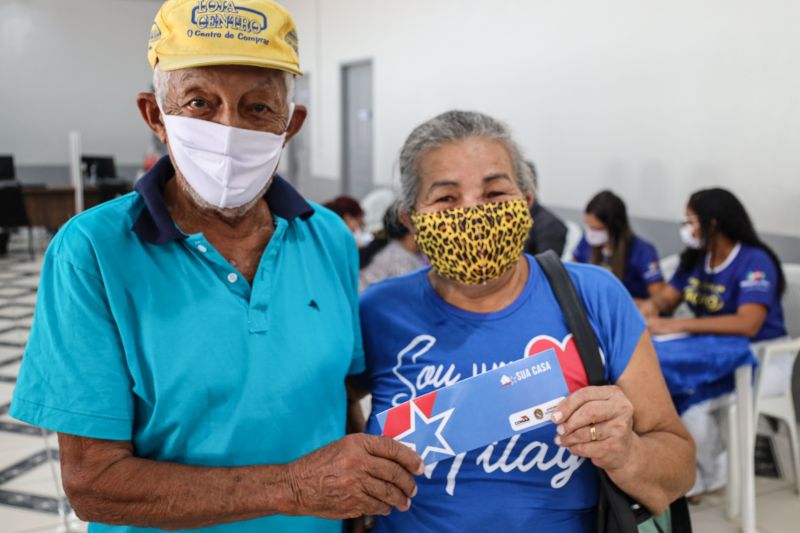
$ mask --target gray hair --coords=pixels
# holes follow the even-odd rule
[[[452,110],[441,114],[416,127],[406,140],[400,154],[400,173],[402,204],[403,208],[409,211],[413,211],[419,191],[420,181],[418,166],[423,156],[431,150],[446,144],[470,138],[481,137],[497,141],[504,145],[512,160],[517,183],[523,193],[535,194],[535,188],[531,171],[524,158],[520,147],[511,137],[511,132],[506,125],[487,115],[477,112]]]
[[[169,89],[169,81],[172,71],[163,71],[157,63],[153,73],[152,83],[156,99],[159,105],[162,109]],[[294,100],[296,75],[284,71],[284,77],[287,94],[287,102],[291,102]]]

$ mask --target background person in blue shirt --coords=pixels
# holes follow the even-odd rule
[[[150,54],[156,94],[139,93],[138,107],[149,128],[168,146],[170,154],[137,183],[135,192],[81,214],[66,224],[54,239],[45,257],[33,326],[12,402],[11,416],[58,432],[64,488],[79,517],[91,521],[90,532],[121,532],[212,528],[216,532],[341,532],[343,518],[408,509],[422,465],[418,455],[389,438],[344,434],[347,403],[344,378],[363,369],[357,298],[358,262],[354,238],[335,214],[306,202],[290,185],[274,174],[284,144],[302,127],[307,110],[291,103],[294,75],[300,74],[292,18],[280,5],[267,1],[204,2],[176,0],[163,4],[151,33]],[[261,41],[225,38],[225,30],[191,38],[202,21],[234,25],[239,35],[256,34]],[[204,12],[225,9],[224,17]]]
[[[681,238],[686,246],[676,273],[664,289],[642,304],[641,309],[644,315],[649,318],[648,325],[651,333],[675,333],[679,332],[746,336],[757,342],[786,336],[781,298],[786,284],[779,258],[759,237],[743,204],[729,191],[719,188],[700,190],[691,196],[686,209],[686,219],[681,228]],[[672,313],[681,302],[686,302],[694,314],[694,318],[657,318],[658,313]]]
[[[653,511],[660,512],[691,485],[694,449],[668,395],[644,322],[624,287],[610,274],[594,266],[570,264],[567,268],[585,304],[604,354],[608,387],[588,387],[586,373],[551,288],[536,260],[522,253],[531,223],[529,208],[534,192],[527,167],[506,126],[481,113],[450,111],[421,124],[409,135],[400,156],[404,219],[432,266],[370,287],[362,296],[361,312],[366,361],[363,383],[372,394],[373,411],[367,431],[379,433],[375,413],[507,363],[554,348],[571,394],[558,405],[553,424],[432,464],[418,481],[419,493],[409,511],[376,518],[376,532],[549,531],[581,533],[593,532],[598,482],[595,467],[604,468],[619,486]],[[438,431],[446,439],[446,428]]]
[[[781,297],[785,289],[785,281],[780,262],[775,254],[759,237],[744,206],[731,192],[718,188],[699,190],[690,196],[686,210],[686,219],[680,230],[681,238],[686,246],[678,270],[664,290],[642,304],[641,310],[648,319],[648,329],[655,334],[684,333],[746,336],[755,342],[779,338],[786,335]],[[697,443],[697,482],[689,495],[696,496],[722,488],[727,482],[727,461],[717,407],[723,399],[712,399],[688,409],[681,417]],[[686,302],[695,316],[690,318],[660,318],[659,314],[671,314],[681,302]]]
[[[652,244],[634,234],[630,226],[626,206],[622,199],[609,190],[598,193],[590,200],[585,209],[585,233],[573,253],[573,259],[577,262],[594,264],[609,269],[624,285],[635,300],[644,300],[661,291],[666,285],[660,269],[658,253]]]

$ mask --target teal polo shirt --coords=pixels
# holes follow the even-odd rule
[[[57,234],[46,252],[33,325],[9,413],[15,418],[59,432],[100,439],[132,440],[137,457],[192,465],[229,466],[287,463],[344,436],[346,404],[345,377],[364,370],[358,311],[358,257],[354,239],[341,220],[329,210],[308,204],[289,184],[277,176],[265,196],[277,227],[263,255],[252,285],[200,234],[186,235],[172,221],[163,198],[164,184],[175,175],[170,160],[165,157],[137,183],[136,191],[75,216]],[[275,516],[208,528],[220,532],[341,532],[341,522],[307,517]],[[142,529],[91,524],[90,532],[134,532]]]

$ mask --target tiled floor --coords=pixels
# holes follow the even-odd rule
[[[7,414],[15,382],[32,318],[42,253],[40,248],[34,261],[29,258],[24,239],[13,239],[9,256],[0,258],[0,533],[15,533],[85,531],[86,526],[71,515],[58,480],[57,443],[54,435],[43,434],[40,430],[11,419]],[[759,533],[789,533],[800,532],[800,496],[796,495],[786,481],[758,478],[757,489],[757,512]],[[708,496],[700,505],[691,508],[694,530],[699,533],[726,533],[738,531],[737,525],[724,518],[724,496]]]

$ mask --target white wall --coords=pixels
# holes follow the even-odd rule
[[[17,165],[66,165],[69,160],[68,132],[73,129],[82,132],[84,153],[114,154],[119,164],[140,164],[149,139],[147,130],[135,107],[135,95],[150,86],[151,73],[146,56],[148,34],[161,1],[155,0],[0,0],[0,153],[14,153]]]
[[[494,0],[283,0],[298,20],[302,65],[312,76],[312,173],[334,179],[340,175],[340,67],[344,63],[371,57],[374,61],[375,121],[375,175],[384,183],[396,177],[396,156],[404,138],[417,123],[450,108],[478,109],[507,121],[540,171],[543,196],[549,204],[580,209],[599,188],[612,187],[626,197],[633,215],[673,221],[681,220],[687,195],[702,186],[721,185],[733,189],[746,203],[760,231],[800,237],[797,214],[800,203],[800,71],[798,67],[800,2],[789,0],[685,0],[646,2],[637,0]]]

